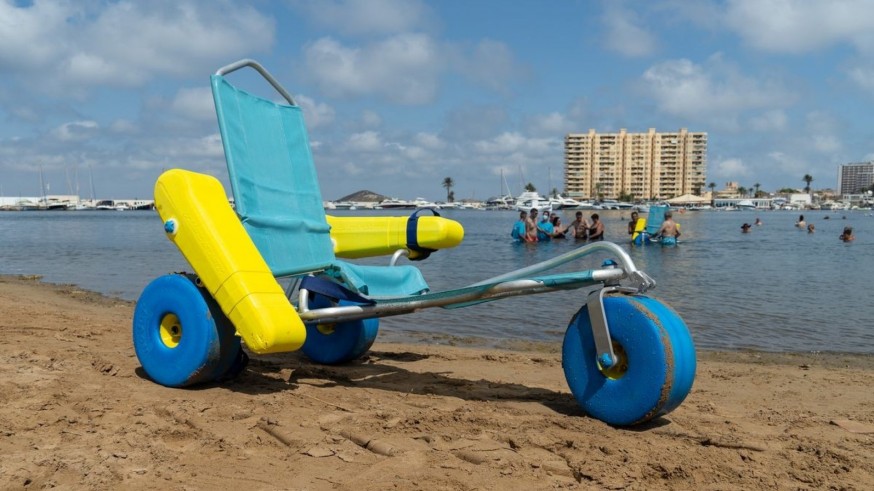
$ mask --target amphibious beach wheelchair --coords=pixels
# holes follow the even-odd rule
[[[647,421],[678,407],[692,387],[696,363],[694,347],[686,325],[671,308],[643,294],[655,285],[622,248],[608,242],[593,243],[543,262],[453,290],[432,292],[416,266],[398,263],[401,259],[420,260],[440,249],[457,246],[465,234],[459,223],[439,216],[381,217],[332,217],[325,214],[301,110],[290,95],[257,61],[243,59],[218,70],[210,80],[236,208],[231,207],[221,183],[212,176],[176,169],[161,174],[155,186],[155,203],[167,237],[174,242],[195,273],[173,274],[154,279],[139,296],[133,319],[133,345],[147,375],[162,386],[181,387],[233,378],[244,368],[248,356],[241,347],[241,338],[249,352],[261,354],[301,350],[316,363],[341,364],[363,356],[375,341],[380,317],[406,314],[433,307],[452,309],[515,296],[594,287],[568,327],[563,343],[562,364],[571,392],[587,414],[613,425],[631,425]],[[226,75],[246,67],[256,70],[287,102],[279,104],[237,89],[226,80]],[[544,272],[596,252],[610,256],[599,269],[548,274]],[[365,266],[337,259],[390,255],[387,266]],[[276,278],[289,281],[285,290]]]

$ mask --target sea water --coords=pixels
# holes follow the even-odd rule
[[[638,267],[655,279],[658,285],[648,293],[671,305],[686,321],[699,348],[874,353],[874,302],[870,302],[874,268],[874,217],[866,211],[804,211],[808,223],[815,223],[816,233],[810,234],[793,226],[800,213],[783,211],[702,212],[674,213],[683,233],[679,247],[630,247],[626,231],[629,213],[615,211],[598,211],[606,229],[605,238],[625,247]],[[165,238],[160,219],[151,211],[0,212],[0,274],[42,275],[46,282],[70,284],[133,301],[151,280],[166,273],[190,270],[175,246]],[[522,342],[560,342],[569,320],[585,302],[587,289],[518,297],[455,310],[431,309],[415,314],[381,319],[380,338],[397,341],[464,343],[494,345]],[[436,252],[428,259],[417,263],[434,291],[463,286],[556,256],[583,244],[571,239],[534,244],[514,243],[509,234],[518,213],[463,210],[440,210],[441,215],[459,221],[465,228],[465,241],[457,248]],[[559,269],[565,271],[598,267],[605,256],[598,254]],[[854,226],[856,241],[844,244],[837,238],[845,226]],[[743,235],[740,225],[754,222],[758,216],[764,223]],[[336,212],[337,215],[392,214],[403,212]],[[365,259],[365,264],[387,264],[387,257]],[[563,212],[564,224],[573,220],[573,212]]]

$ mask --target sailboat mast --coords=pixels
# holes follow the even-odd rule
[[[93,174],[91,165],[89,163],[89,176],[91,195],[91,199],[92,205],[94,205],[95,199],[95,194],[93,180]]]
[[[46,190],[45,188],[43,172],[42,165],[39,166],[40,188],[41,195],[42,197],[43,205],[47,208],[48,203],[47,202]]]

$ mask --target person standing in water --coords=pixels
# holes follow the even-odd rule
[[[588,236],[589,240],[594,241],[603,240],[604,230],[604,226],[602,222],[601,222],[597,213],[593,213],[591,217],[592,219],[592,225],[588,229]]]
[[[526,229],[528,213],[524,210],[519,212],[519,220],[515,223],[511,232],[512,238],[518,241],[526,241]]]
[[[661,241],[662,245],[676,245],[680,235],[679,226],[672,218],[672,211],[666,211],[664,215],[665,218],[663,223],[657,234],[657,235],[661,237]]]
[[[844,242],[848,242],[853,241],[855,237],[854,236],[852,227],[849,227],[849,226],[844,228],[843,233],[838,237]]]
[[[537,217],[538,211],[536,208],[532,208],[530,212],[526,221],[525,236],[525,242],[537,242]]]
[[[633,211],[631,214],[631,219],[629,223],[628,224],[628,232],[629,236],[634,234],[636,229],[639,216],[637,211]]]
[[[575,215],[575,220],[570,223],[567,227],[566,232],[571,232],[571,235],[576,239],[586,240],[588,236],[588,229],[589,225],[583,217],[583,213],[581,211],[577,211]]]

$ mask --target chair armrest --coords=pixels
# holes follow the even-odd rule
[[[263,258],[235,214],[219,181],[212,176],[176,169],[162,173],[155,184],[155,208],[162,219],[167,236],[179,249],[245,342],[248,348],[260,354],[265,353],[293,351],[301,347],[306,337],[305,327]]]
[[[409,249],[411,258],[415,259],[419,253],[409,247],[407,241],[407,229],[408,217],[340,217],[328,215],[327,220],[332,229],[330,233],[334,248],[334,254],[339,257],[348,259],[390,255],[401,249]],[[419,216],[416,222],[416,238],[419,247],[436,250],[454,247],[463,242],[464,230],[460,223],[438,216]]]

